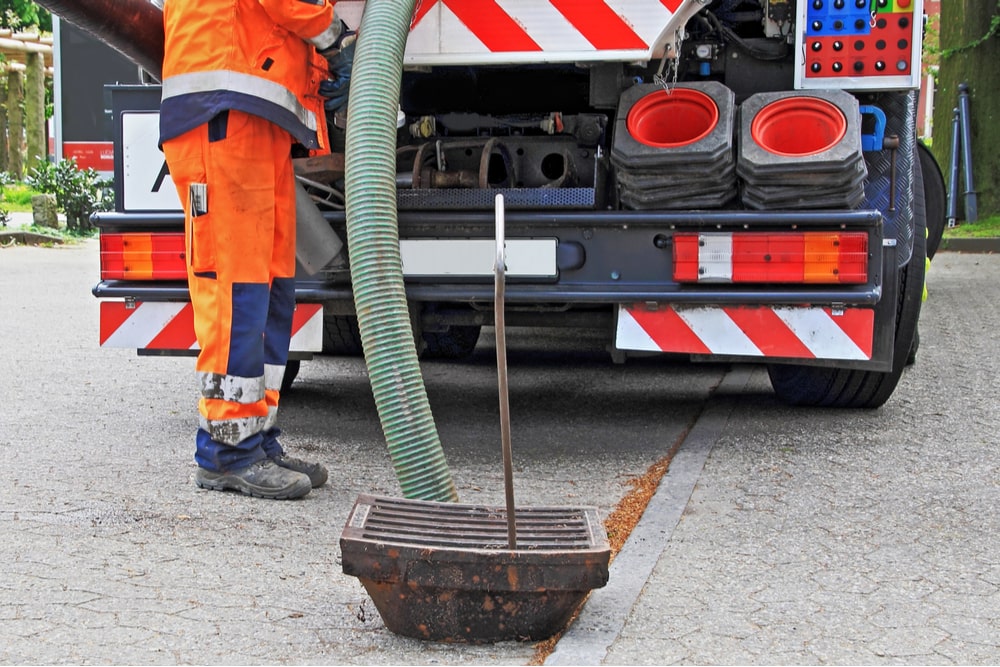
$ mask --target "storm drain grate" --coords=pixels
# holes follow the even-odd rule
[[[387,543],[469,549],[507,549],[507,511],[501,508],[453,503],[432,503],[404,499],[371,497],[371,503],[358,501],[344,536]],[[530,550],[569,550],[590,549],[599,543],[595,527],[597,523],[596,510],[589,508],[533,507],[515,509],[518,548]]]

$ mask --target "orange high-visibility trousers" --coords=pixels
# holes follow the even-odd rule
[[[295,249],[295,199],[290,136],[284,129],[256,116],[232,110],[223,112],[209,122],[162,144],[169,171],[184,204],[188,279],[196,335],[200,348],[196,366],[201,391],[197,460],[202,467],[219,470],[238,469],[264,458],[258,444],[261,432],[274,426],[290,339],[294,297]],[[242,443],[244,452],[226,451]]]

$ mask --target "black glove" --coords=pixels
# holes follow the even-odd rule
[[[338,49],[335,55],[328,57],[328,61],[331,78],[321,83],[319,89],[320,95],[327,99],[324,105],[327,111],[335,112],[347,105],[356,40],[352,41]]]
[[[331,46],[318,52],[326,58],[331,78],[321,83],[319,90],[320,95],[326,98],[325,107],[327,111],[334,112],[346,106],[357,35],[356,31],[349,30],[346,24],[342,20],[340,34]]]

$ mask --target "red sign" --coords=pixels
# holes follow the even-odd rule
[[[78,166],[82,169],[92,168],[100,172],[112,172],[114,168],[114,157],[113,142],[108,141],[82,142],[67,142],[63,142],[63,159],[75,158]]]

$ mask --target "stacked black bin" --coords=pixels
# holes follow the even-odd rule
[[[735,118],[735,96],[731,90],[717,82],[679,83],[667,90],[656,84],[638,84],[621,95],[614,131],[611,159],[617,170],[619,199],[624,206],[637,210],[719,208],[733,200],[738,193],[733,133]],[[639,105],[638,113],[644,113],[643,109],[654,109],[650,113],[664,114],[664,118],[671,119],[671,105],[686,97],[692,97],[705,101],[704,108],[714,105],[718,120],[702,128],[690,128],[691,133],[698,135],[690,141],[680,141],[673,145],[653,145],[648,136],[634,137],[629,128],[629,114]],[[686,91],[697,91],[704,95],[687,95]],[[683,135],[688,128],[679,128],[678,134]]]
[[[737,174],[742,178],[741,200],[748,209],[793,209],[856,208],[864,200],[864,182],[868,174],[862,152],[859,104],[854,95],[838,90],[757,93],[740,104]]]

